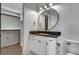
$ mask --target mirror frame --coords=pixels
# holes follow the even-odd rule
[[[55,28],[58,23],[59,19],[59,14],[55,9],[51,8],[48,8],[54,10],[56,12],[57,16],[57,21],[53,27],[52,25],[52,27],[47,29],[46,31],[49,30],[53,30],[51,29]],[[48,10],[44,10],[40,12],[38,16],[38,29],[39,27],[39,20],[40,16],[42,13],[43,12]]]

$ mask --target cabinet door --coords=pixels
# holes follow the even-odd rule
[[[2,31],[1,36],[1,47],[5,47],[19,43],[19,33],[16,31]]]
[[[35,47],[34,52],[37,54],[42,55],[46,55],[46,41],[44,37],[41,36],[37,36],[39,37],[36,37],[36,39],[34,43],[35,44],[34,47]]]
[[[30,48],[33,53],[35,48],[34,46],[36,44],[34,43],[35,41],[35,39],[33,35],[30,35]]]
[[[1,48],[6,46],[6,33],[2,31],[1,32]]]
[[[60,42],[58,41],[58,37],[56,40],[56,55],[60,55]]]
[[[47,43],[47,55],[56,55],[56,38],[48,38],[47,41],[48,45]]]
[[[6,41],[7,39],[6,43],[8,43],[6,45],[8,46],[16,44],[20,42],[19,39],[20,41],[19,37],[20,33],[19,35],[19,31],[7,31],[6,34],[7,34],[6,37],[7,35]]]

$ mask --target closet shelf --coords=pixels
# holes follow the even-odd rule
[[[10,15],[11,16],[20,17],[20,14],[22,14],[18,11],[7,8],[3,8],[2,6],[1,10],[1,14]]]
[[[20,28],[16,29],[1,29],[2,31],[9,30],[20,30]]]
[[[19,17],[20,19],[20,15],[10,13],[6,12],[1,12],[2,15],[7,15],[17,17]]]

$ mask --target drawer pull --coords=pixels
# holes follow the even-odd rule
[[[48,43],[45,44],[48,45]]]
[[[40,43],[42,41],[37,41]]]
[[[7,36],[6,39],[9,39]]]

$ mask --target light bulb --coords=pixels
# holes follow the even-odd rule
[[[42,6],[41,8],[40,6],[40,10],[43,10]]]
[[[52,5],[53,7],[53,3],[49,3],[50,8]]]
[[[47,5],[45,5],[44,7],[46,10],[47,6]]]
[[[49,3],[49,6],[52,7],[53,5],[53,3]]]
[[[44,6],[41,6],[40,9],[40,11],[44,10]]]

